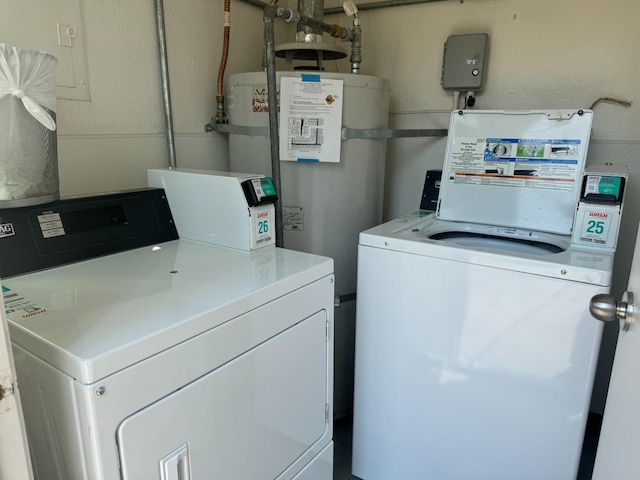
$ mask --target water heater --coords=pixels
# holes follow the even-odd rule
[[[340,147],[340,162],[333,163],[281,162],[281,190],[279,194],[283,205],[284,244],[286,248],[332,257],[335,261],[336,293],[335,328],[335,368],[334,411],[337,417],[351,411],[353,395],[353,363],[355,330],[356,261],[359,232],[381,223],[386,151],[386,139],[352,138],[342,140]],[[320,72],[321,79],[343,80],[343,98],[342,127],[350,129],[387,129],[390,86],[387,80],[371,76]],[[268,127],[267,79],[264,71],[231,75],[228,82],[227,111],[230,122],[233,126]],[[269,136],[230,134],[229,139],[230,171],[249,171],[271,176]],[[277,84],[283,76],[301,78],[300,71],[277,72]]]

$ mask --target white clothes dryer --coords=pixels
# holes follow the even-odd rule
[[[43,206],[0,211],[1,223],[12,225],[13,235],[0,239],[2,284],[24,413],[36,478],[51,480],[139,480],[143,479],[186,480],[193,478],[329,480],[332,476],[333,266],[331,259],[272,247],[249,253],[178,238],[163,190],[149,190],[67,200]]]
[[[492,112],[453,113],[437,214],[421,210],[361,233],[359,243],[353,447],[353,474],[364,480],[427,480],[576,480],[603,325],[592,318],[587,308],[592,295],[609,291],[614,252],[584,248],[571,245],[572,220],[577,205],[590,127],[590,111]],[[561,156],[553,154],[559,146],[567,147]]]

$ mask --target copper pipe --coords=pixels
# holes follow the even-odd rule
[[[227,121],[224,106],[223,83],[226,66],[228,58],[230,31],[230,0],[224,0],[224,22],[223,45],[222,55],[219,68],[218,76],[216,101],[217,103],[217,109],[215,119],[215,123],[226,123]]]
[[[228,56],[229,47],[230,27],[230,0],[224,0],[224,8],[225,22],[224,26],[223,49],[222,56],[219,68],[218,77],[218,82],[217,95],[222,97],[223,93],[223,79],[227,62]]]

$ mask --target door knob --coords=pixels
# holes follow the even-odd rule
[[[613,296],[606,294],[599,294],[592,297],[589,308],[591,315],[598,320],[605,322],[612,321],[617,318],[620,323],[620,328],[624,331],[628,331],[631,324],[634,310],[634,297],[632,292],[625,292],[621,301],[617,302]]]

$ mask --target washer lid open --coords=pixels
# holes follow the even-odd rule
[[[528,229],[568,235],[572,232],[573,219],[580,192],[580,182],[584,168],[592,121],[592,112],[588,110],[472,111],[462,110],[451,113],[449,133],[438,204],[437,215],[440,219]]]

